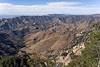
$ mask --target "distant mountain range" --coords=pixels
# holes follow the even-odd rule
[[[2,15],[1,14],[0,19],[5,18],[13,18],[18,16],[15,15]]]
[[[0,15],[0,19],[5,18],[12,18],[20,16],[18,15]],[[48,16],[58,16],[56,15],[65,16],[70,16],[66,14],[48,14]],[[100,16],[100,14],[90,14],[93,16]],[[23,16],[25,16],[24,14]],[[46,16],[45,14],[44,16]],[[42,14],[42,16],[43,16],[43,15]]]

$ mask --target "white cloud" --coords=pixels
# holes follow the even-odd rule
[[[82,5],[82,3],[78,2],[50,2],[52,3],[48,3],[44,5],[16,5],[8,3],[0,3],[0,15],[36,15],[51,14],[93,14],[100,13],[100,9],[99,6],[94,5],[96,6],[92,5],[86,6]]]

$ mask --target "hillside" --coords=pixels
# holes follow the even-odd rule
[[[3,35],[3,39],[1,37],[0,40],[0,44],[2,44],[6,45],[11,46],[11,44],[14,46],[12,49],[17,50],[14,48],[18,48],[18,50],[24,46],[30,45],[34,45],[34,43],[32,41],[34,38],[34,36],[37,38],[35,42],[35,44],[37,44],[42,46],[42,45],[46,44],[51,43],[51,44],[44,47],[48,47],[50,48],[47,48],[47,50],[51,48],[54,49],[54,48],[57,49],[62,49],[67,46],[70,46],[71,48],[71,44],[69,44],[72,38],[72,40],[75,38],[73,38],[75,34],[78,34],[82,32],[89,31],[89,27],[92,23],[96,23],[100,21],[99,18],[100,18],[99,16],[89,15],[62,15],[56,14],[58,15],[54,14],[56,15],[52,15],[36,16],[23,16],[12,18],[5,19],[7,18],[0,19],[0,34]],[[6,40],[5,39],[7,39],[7,41],[13,42],[10,44],[6,43],[4,43],[2,42]],[[6,51],[2,49],[1,48],[0,53],[3,54],[7,53],[7,52],[4,52]],[[60,43],[60,39],[61,41],[62,39],[61,44],[57,45],[57,43]],[[1,45],[4,48],[10,49],[10,47],[4,47]],[[31,46],[33,47],[29,47],[29,48],[38,47],[36,46]],[[63,44],[64,45],[60,48],[58,47]],[[11,51],[9,52],[8,50],[8,53],[9,55]],[[33,38],[29,38],[32,37],[33,37]],[[64,39],[62,38],[65,37]],[[55,47],[58,46],[57,48]],[[14,54],[16,53],[15,51]],[[55,40],[52,40],[53,39]],[[39,44],[40,43],[42,44]]]
[[[16,58],[25,60],[26,61],[21,64],[26,64],[24,63],[30,64],[31,62],[31,65],[33,61],[37,63],[39,62],[40,66],[34,66],[36,67],[40,67],[41,65],[41,63],[47,67],[46,63],[51,63],[57,66],[57,67],[61,67],[62,65],[66,65],[66,67],[69,63],[69,67],[75,67],[70,65],[77,65],[78,59],[81,61],[80,57],[83,57],[84,59],[84,55],[86,55],[85,58],[88,54],[88,53],[84,53],[90,49],[91,52],[91,49],[88,47],[92,47],[87,44],[89,40],[90,44],[93,42],[93,44],[96,43],[94,40],[99,41],[100,20],[100,16],[98,15],[65,15],[55,14],[53,15],[35,16],[23,16],[11,18],[4,18],[0,19],[0,50],[1,60],[3,57],[1,56],[8,56],[8,62],[9,60],[10,59],[15,59],[13,60],[11,61],[13,64],[14,60],[16,61],[16,65],[17,64],[17,60]],[[96,36],[96,38],[93,34],[96,32],[98,32]],[[97,39],[92,40],[88,39],[91,38],[95,38]],[[0,63],[6,63],[5,60]],[[28,59],[30,60],[30,63],[26,63],[28,62]],[[29,58],[28,58],[26,58],[27,56],[27,54]],[[25,65],[27,66],[25,67],[31,67],[29,66]],[[33,59],[32,62],[31,61],[31,59]],[[95,61],[94,58],[93,61]],[[44,64],[44,62],[46,62],[45,64]],[[75,61],[76,63],[73,62]],[[92,55],[88,55],[90,56]],[[23,67],[23,65],[21,66]],[[80,65],[79,67],[81,67]],[[42,61],[43,59],[43,62]],[[85,60],[84,61],[85,63]]]
[[[72,62],[67,66],[70,67],[100,67],[100,23],[96,24],[94,24],[93,27],[94,28],[92,32],[90,34],[88,39],[85,44],[85,48],[86,47],[82,52],[82,55],[80,56],[74,57]]]

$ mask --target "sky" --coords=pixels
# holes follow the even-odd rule
[[[70,15],[68,14],[79,15],[96,14],[100,14],[100,0],[0,0],[0,15],[39,15],[54,14],[67,14]]]

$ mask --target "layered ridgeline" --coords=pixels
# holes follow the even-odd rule
[[[10,56],[9,59],[12,58],[17,58],[19,59],[19,62],[22,59],[17,57],[19,56],[29,55],[30,57],[35,59],[36,61],[36,62],[33,60],[31,63],[30,61],[31,65],[33,62],[36,63],[37,66],[32,66],[35,67],[40,67],[37,65],[39,62],[41,66],[41,63],[44,63],[43,65],[45,65],[48,67],[49,67],[48,64],[48,63],[53,64],[54,64],[54,67],[56,66],[63,67],[59,65],[66,65],[66,66],[72,61],[74,56],[78,56],[82,54],[82,52],[81,51],[85,49],[85,44],[87,41],[91,32],[95,29],[93,26],[93,25],[97,24],[97,26],[99,26],[100,20],[100,16],[98,15],[47,15],[43,16],[23,16],[12,18],[6,18],[0,19],[0,55]],[[22,63],[24,63],[22,66],[27,63],[28,59],[24,59],[24,57],[23,58],[24,62],[25,60],[27,61]],[[39,59],[34,58],[34,56],[35,54],[35,57],[39,57]],[[41,62],[40,58],[43,59]],[[16,60],[15,60],[17,64],[17,59]],[[29,67],[31,66],[27,65],[25,66],[29,66]],[[47,62],[47,65],[46,63],[43,62]],[[13,55],[14,57],[12,57]],[[16,57],[14,56],[18,56]],[[49,60],[47,60],[48,58]],[[50,60],[50,62],[48,61]],[[19,65],[18,67],[20,67]],[[53,67],[52,65],[51,67]]]

